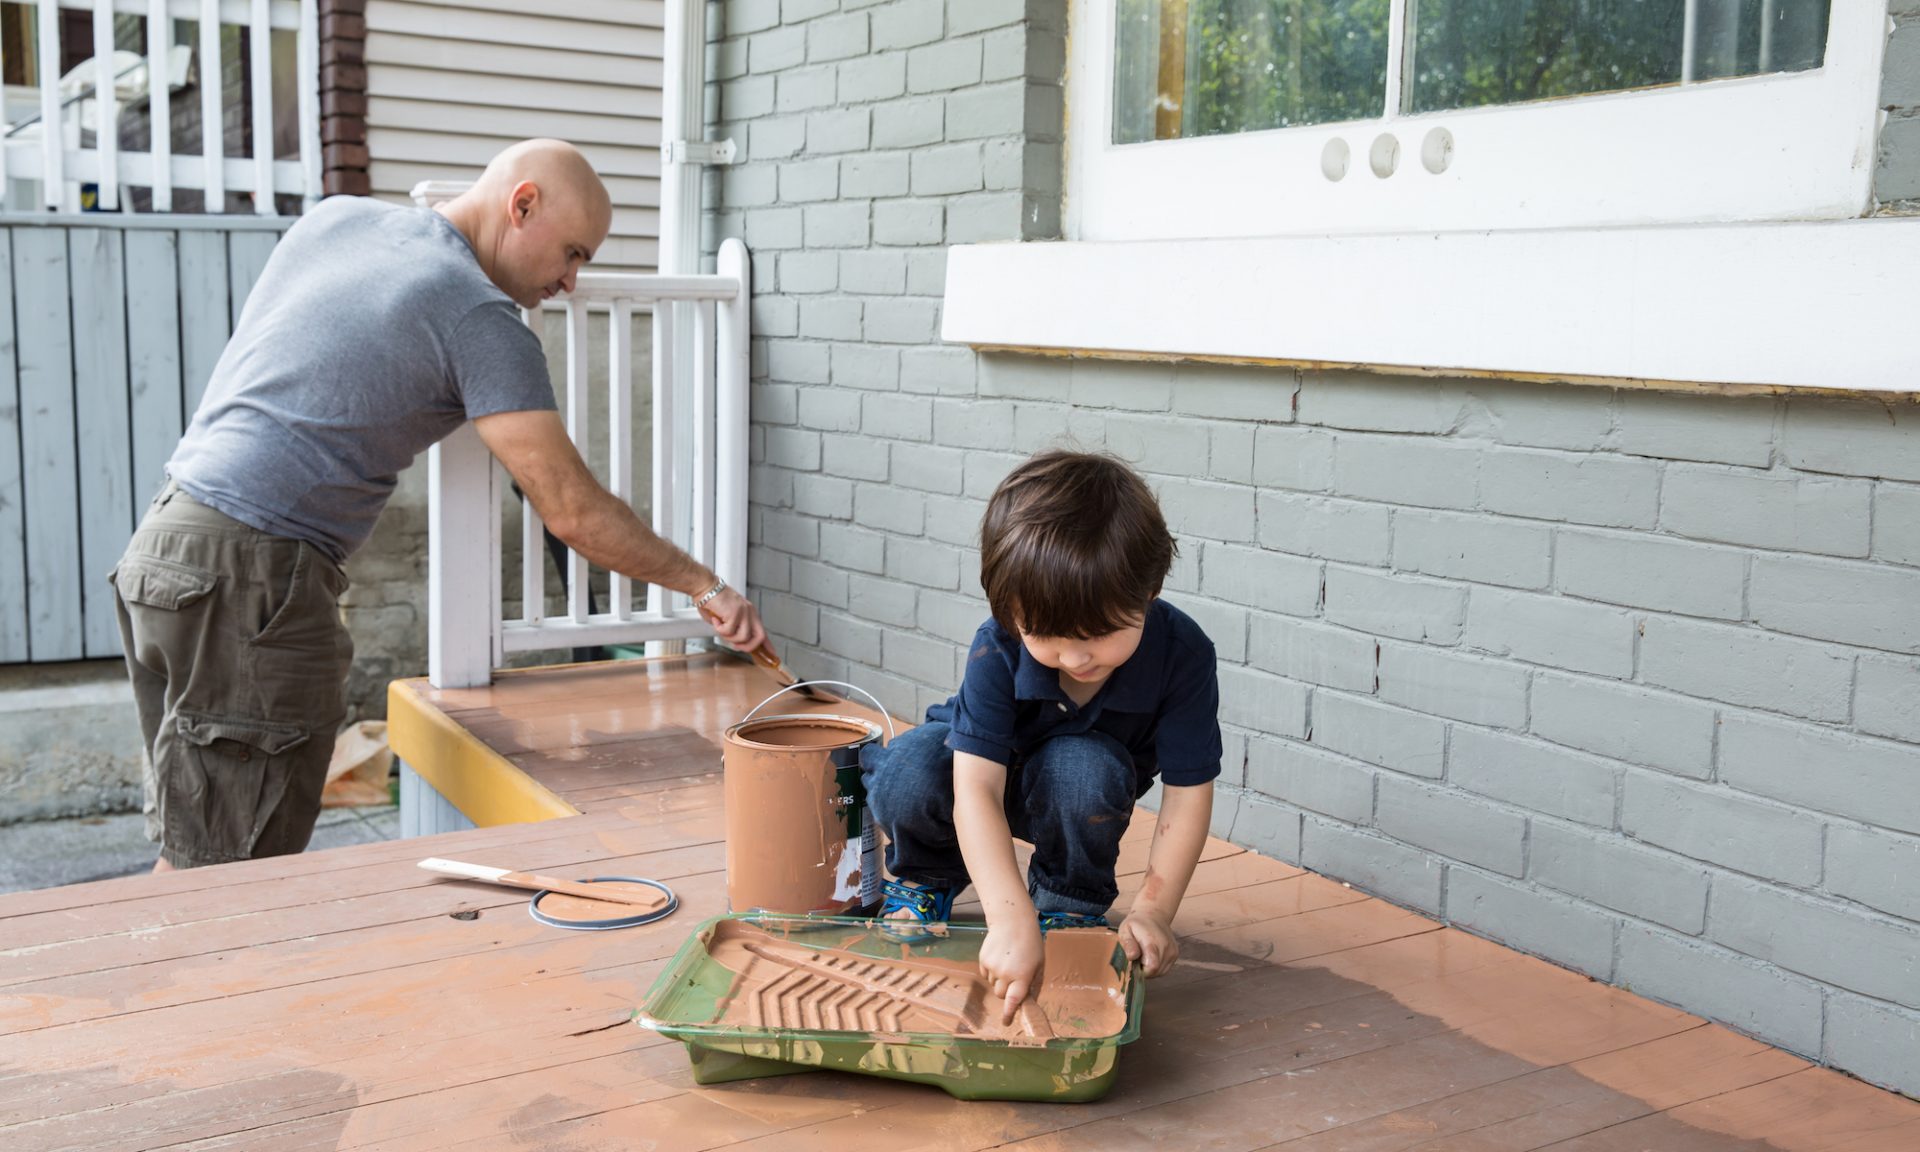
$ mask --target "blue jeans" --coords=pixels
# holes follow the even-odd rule
[[[1117,740],[1098,732],[1050,738],[1021,762],[1009,767],[1004,807],[1012,835],[1035,845],[1027,885],[1037,911],[1103,915],[1117,898],[1116,869],[1120,845],[1134,807],[1136,776],[1131,756]],[[934,719],[894,739],[890,746],[863,748],[862,766],[869,807],[890,838],[887,865],[893,876],[927,886],[960,890],[970,882],[954,826],[953,752],[945,746],[949,724]]]

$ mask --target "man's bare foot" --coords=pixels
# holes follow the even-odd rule
[[[160,857],[156,861],[151,871],[155,874],[171,872],[177,870],[166,858]]]

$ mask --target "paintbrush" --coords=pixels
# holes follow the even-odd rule
[[[545,890],[587,899],[652,908],[660,907],[667,900],[664,894],[575,881],[437,858],[429,858],[419,862],[419,868],[438,874],[474,880],[522,889]]]
[[[770,673],[783,689],[801,684],[797,677],[787,669],[772,647],[770,640],[763,640],[761,644],[748,653],[755,662]],[[839,703],[838,698],[816,687],[805,685],[794,690],[808,699],[823,703]],[[701,607],[698,611],[710,624],[719,625],[718,617],[707,608]]]

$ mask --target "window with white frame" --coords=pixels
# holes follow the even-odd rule
[[[1886,0],[1076,0],[1070,103],[1069,237],[1091,240],[1533,228],[1851,217],[1868,204],[1880,66],[1887,25]]]

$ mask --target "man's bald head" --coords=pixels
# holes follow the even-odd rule
[[[578,270],[603,243],[612,221],[609,192],[582,153],[570,143],[552,139],[532,139],[515,144],[494,157],[473,187],[440,209],[468,238],[489,278],[523,307],[533,307],[546,297],[572,290]]]

